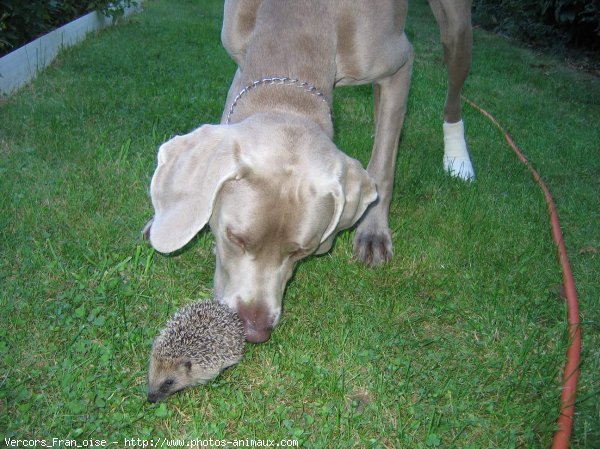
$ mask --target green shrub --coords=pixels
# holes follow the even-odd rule
[[[75,19],[97,9],[112,17],[122,14],[125,8],[137,3],[133,0],[27,0],[0,0],[0,56],[5,54]]]
[[[537,45],[551,46],[558,45],[591,50],[600,49],[600,0],[473,0],[474,22],[482,27],[515,37]]]

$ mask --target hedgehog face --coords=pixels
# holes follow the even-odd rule
[[[184,357],[173,359],[166,359],[157,357],[154,353],[151,358],[148,379],[148,401],[152,403],[163,400],[169,396],[186,388],[205,383],[209,381],[218,375],[220,371],[204,367],[188,358]]]
[[[162,400],[171,395],[189,386],[189,375],[188,373],[191,369],[191,361],[182,358],[170,360],[159,358],[153,355],[150,362],[150,367],[148,375],[148,401],[153,403]]]

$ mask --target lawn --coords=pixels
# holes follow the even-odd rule
[[[249,347],[243,362],[208,385],[187,391],[159,404],[146,403],[145,379],[152,340],[178,306],[210,296],[214,266],[212,234],[205,230],[176,257],[155,253],[139,234],[152,212],[148,191],[159,145],[173,135],[185,133],[203,123],[218,123],[235,66],[220,45],[221,1],[145,1],[145,11],[65,52],[29,86],[10,98],[0,99],[0,316],[0,436],[17,439],[105,439],[123,447],[127,439],[219,439],[296,440],[306,448],[549,448],[558,414],[562,371],[568,339],[560,273],[542,194],[491,123],[468,105],[463,106],[468,140],[478,178],[470,185],[450,178],[442,172],[441,112],[445,93],[445,76],[437,28],[425,3],[412,2],[407,32],[417,52],[407,117],[401,141],[391,219],[395,248],[395,259],[383,268],[367,269],[352,259],[352,232],[341,233],[331,253],[302,261],[286,291],[283,319],[268,343]],[[572,69],[550,55],[532,52],[500,37],[476,30],[473,69],[463,93],[498,117],[532,161],[555,196],[579,294],[583,335],[583,358],[572,448],[600,448],[600,260],[600,79]],[[334,111],[337,145],[366,165],[373,134],[371,87],[336,90]]]

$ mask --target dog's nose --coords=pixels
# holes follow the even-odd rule
[[[243,325],[246,338],[247,341],[253,343],[262,343],[269,340],[273,327],[273,322],[265,304],[261,302],[255,302],[249,303],[239,302],[237,313]]]
[[[269,340],[273,328],[258,329],[248,326],[246,322],[243,322],[246,340],[251,343],[263,343]]]

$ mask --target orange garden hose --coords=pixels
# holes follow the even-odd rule
[[[561,397],[561,411],[557,420],[558,428],[553,437],[551,449],[568,449],[572,431],[581,349],[581,333],[579,317],[579,308],[574,280],[569,262],[566,248],[560,227],[557,211],[552,197],[548,188],[538,173],[524,155],[507,132],[490,113],[468,99],[463,97],[466,102],[485,116],[503,133],[507,142],[520,160],[530,171],[535,181],[544,193],[548,206],[553,237],[558,250],[559,261],[562,269],[563,285],[567,303],[567,316],[570,341],[567,353],[567,358],[563,372],[563,381]]]

